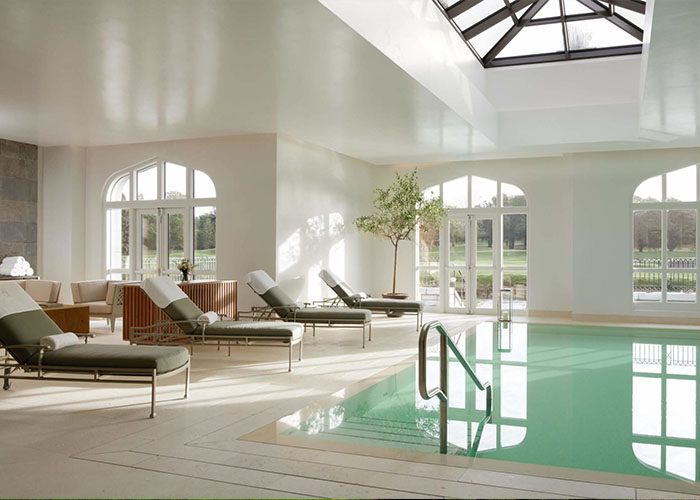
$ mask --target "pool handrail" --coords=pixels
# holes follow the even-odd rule
[[[447,384],[448,364],[447,347],[450,349],[479,390],[486,391],[486,415],[481,424],[491,419],[492,410],[492,388],[490,382],[482,383],[472,368],[459,351],[440,322],[436,320],[424,324],[420,331],[418,345],[418,386],[421,397],[427,401],[436,396],[440,399],[440,454],[447,454]],[[429,390],[427,388],[427,338],[433,327],[440,335],[440,386]]]

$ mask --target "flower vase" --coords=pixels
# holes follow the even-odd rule
[[[186,271],[181,271],[182,274],[181,279],[182,282],[188,282],[189,280],[189,273]]]

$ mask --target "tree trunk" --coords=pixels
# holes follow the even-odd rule
[[[393,276],[393,280],[392,293],[396,293],[396,287],[397,265],[398,241],[394,245],[395,249],[394,250],[394,257]]]

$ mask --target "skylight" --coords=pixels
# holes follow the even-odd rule
[[[647,0],[433,0],[442,11],[484,67],[493,67],[634,54],[641,53]]]

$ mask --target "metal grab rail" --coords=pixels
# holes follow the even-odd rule
[[[428,400],[436,396],[440,399],[440,454],[447,454],[447,403],[448,399],[447,392],[448,357],[447,348],[451,350],[478,389],[486,392],[486,415],[480,424],[481,429],[486,421],[490,420],[492,412],[492,388],[490,382],[482,383],[472,368],[459,351],[452,341],[442,325],[439,321],[433,321],[423,325],[419,335],[418,348],[418,381],[419,393],[423,399]],[[427,338],[429,333],[434,327],[440,335],[440,386],[429,390],[427,388]],[[472,447],[479,447],[476,439]]]

